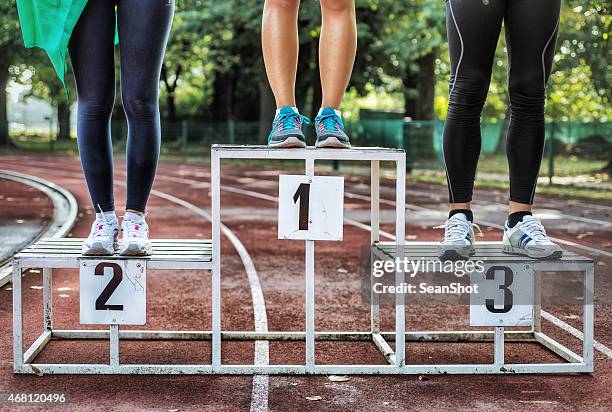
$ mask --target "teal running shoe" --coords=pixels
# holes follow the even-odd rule
[[[351,146],[349,138],[345,132],[343,123],[341,118],[332,107],[325,107],[315,119],[315,126],[317,138],[316,143],[316,148],[350,148]]]
[[[271,131],[268,137],[268,146],[278,148],[289,148],[293,147],[302,148],[306,147],[305,137],[302,130],[302,126],[310,124],[310,120],[308,118],[297,113],[289,106],[285,106],[280,109],[273,122]]]

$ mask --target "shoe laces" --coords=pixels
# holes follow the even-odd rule
[[[135,222],[124,216],[122,216],[123,220],[122,229],[122,236],[129,238],[142,238],[148,236],[148,226],[144,220],[144,217],[146,217],[146,212],[143,218],[143,222]]]
[[[309,118],[303,115],[297,113],[293,112],[287,113],[279,113],[275,120],[275,128],[280,131],[285,130],[289,130],[293,129],[300,128],[302,124],[309,125],[311,122]]]
[[[539,241],[548,241],[549,239],[543,226],[540,219],[530,216],[526,216],[520,224],[520,228],[532,238]]]
[[[325,113],[325,114],[318,115],[316,119],[319,124],[319,128],[324,130],[343,131],[344,126],[340,117],[335,113]]]
[[[101,217],[96,217],[95,221],[93,222],[90,234],[91,237],[107,236],[111,234],[111,229],[113,221],[106,216],[99,205],[97,205],[100,211]]]
[[[475,227],[481,235],[482,233],[480,226],[476,224],[465,220],[459,219],[455,219],[451,218],[446,221],[444,225],[435,226],[433,229],[445,229],[444,238],[445,241],[460,240],[465,239],[467,233],[471,227]]]

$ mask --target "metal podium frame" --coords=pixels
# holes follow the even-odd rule
[[[584,340],[582,357],[541,332],[540,303],[537,299],[534,308],[534,326],[531,331],[510,331],[497,327],[489,331],[407,331],[405,323],[405,296],[399,293],[395,296],[395,331],[381,331],[379,320],[380,306],[376,303],[371,304],[371,327],[369,331],[355,332],[315,332],[315,273],[314,268],[315,248],[314,241],[305,241],[305,297],[306,307],[305,330],[297,332],[275,331],[266,332],[246,331],[223,331],[221,324],[221,159],[268,159],[305,161],[305,175],[314,176],[315,161],[324,160],[367,161],[371,166],[371,241],[374,255],[401,258],[410,252],[410,245],[434,246],[433,242],[405,243],[405,188],[406,159],[404,150],[377,148],[329,149],[272,149],[262,146],[213,145],[211,153],[212,240],[154,240],[154,255],[147,260],[147,268],[176,270],[185,269],[210,270],[212,275],[212,331],[177,331],[119,330],[119,325],[112,325],[106,330],[54,330],[52,324],[51,278],[53,268],[78,268],[80,260],[80,239],[64,239],[42,240],[17,255],[14,262],[13,283],[14,371],[18,373],[53,374],[357,374],[480,374],[593,372],[593,290],[594,276],[593,261],[571,253],[573,269],[585,272],[584,317]],[[121,364],[119,354],[119,340],[212,340],[211,364]],[[305,341],[306,353],[303,364],[289,365],[231,365],[222,363],[221,346],[223,340],[281,340]],[[493,341],[494,364],[419,365],[406,363],[405,350],[407,341],[455,342],[460,341]],[[109,340],[110,354],[108,364],[35,364],[36,357],[51,339],[88,339]],[[370,341],[380,350],[388,364],[319,365],[315,361],[315,341]],[[43,332],[27,350],[23,351],[22,271],[28,268],[43,268]],[[395,222],[396,242],[380,242],[380,162],[394,162],[396,171]],[[505,340],[538,342],[564,359],[568,363],[538,364],[505,364],[504,345]],[[536,270],[568,270],[568,262],[534,262]],[[405,276],[403,272],[395,272],[395,285],[403,285]],[[535,284],[535,296],[539,296],[541,285],[539,275]],[[171,252],[179,243],[181,253]],[[127,259],[118,255],[107,259]]]

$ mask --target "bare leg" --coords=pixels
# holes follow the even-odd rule
[[[265,0],[262,24],[262,47],[265,66],[268,79],[275,97],[277,108],[296,105],[295,88],[299,45],[298,36],[298,13],[300,0]]]
[[[321,30],[319,58],[321,82],[322,86],[322,107],[328,107],[339,108],[350,79],[356,54],[357,38],[355,7],[354,0],[321,0],[322,24]]]
[[[510,200],[509,205],[509,214],[511,214],[517,212],[523,212],[523,211],[527,212],[531,212],[532,210],[532,205],[530,204],[518,203]]]
[[[451,211],[456,210],[471,210],[471,203],[450,203],[449,205],[450,207],[449,208]]]

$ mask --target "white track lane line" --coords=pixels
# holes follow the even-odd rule
[[[247,250],[237,236],[226,226],[221,224],[222,233],[228,238],[240,256],[246,272],[251,292],[254,314],[255,330],[258,332],[268,332],[267,317],[267,313],[262,288],[253,262]],[[253,379],[250,411],[268,411],[268,397],[269,379],[268,375],[254,375]],[[187,201],[164,192],[153,189],[151,195],[161,198],[182,206],[192,211],[207,220],[212,222],[212,216],[204,210]],[[269,349],[267,341],[255,341],[255,356],[254,363],[257,365],[269,365]],[[66,173],[39,168],[33,168],[46,173],[66,175]],[[123,181],[114,180],[117,185],[125,187],[126,183]]]
[[[243,263],[246,272],[250,287],[254,314],[255,332],[268,332],[267,314],[264,297],[258,275],[253,262],[247,250],[239,239],[228,227],[221,223],[221,229],[223,233],[230,241],[238,253]],[[253,375],[251,403],[250,408],[251,411],[268,411],[268,395],[269,379],[268,375]],[[209,213],[187,201],[157,190],[152,190],[151,194],[182,206],[190,210],[204,218],[212,222],[212,217]],[[254,363],[257,365],[269,365],[269,350],[268,341],[255,341],[255,356]]]

